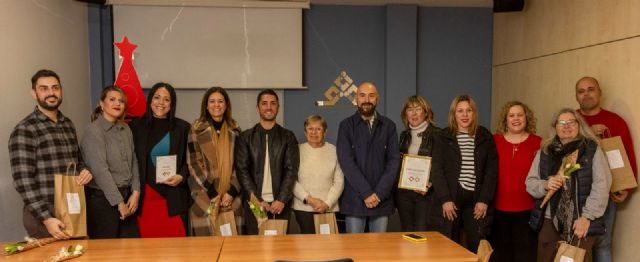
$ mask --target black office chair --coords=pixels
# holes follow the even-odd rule
[[[354,260],[350,258],[338,258],[340,259],[326,260],[286,260],[276,260],[273,262],[354,262]]]

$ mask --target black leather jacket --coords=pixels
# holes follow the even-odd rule
[[[299,164],[299,149],[297,139],[293,133],[277,124],[271,130],[265,130],[260,124],[256,124],[253,128],[244,131],[240,135],[235,144],[234,157],[234,164],[237,176],[244,190],[245,199],[249,199],[250,194],[253,193],[261,202],[264,167],[266,134],[269,138],[268,145],[274,199],[282,202],[286,204],[292,199],[293,193],[293,188],[297,179]]]
[[[431,156],[434,142],[436,136],[441,130],[441,129],[432,124],[429,124],[425,131],[424,131],[418,135],[423,138],[418,151],[418,155],[423,156]],[[406,154],[411,143],[411,130],[407,129],[400,134],[399,145],[400,150],[401,154]]]

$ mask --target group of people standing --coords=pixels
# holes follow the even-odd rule
[[[29,236],[65,238],[64,224],[53,216],[53,174],[65,172],[68,162],[75,162],[81,171],[76,180],[86,188],[88,232],[90,238],[151,237],[169,237],[211,234],[208,218],[212,205],[218,210],[230,210],[243,219],[238,221],[247,234],[258,234],[258,224],[249,207],[248,199],[254,196],[270,218],[290,219],[292,210],[302,233],[315,233],[313,214],[331,212],[344,213],[347,232],[386,232],[389,217],[397,208],[403,231],[438,231],[475,252],[481,239],[489,239],[495,250],[492,261],[536,261],[538,242],[542,245],[543,261],[552,261],[560,239],[570,241],[581,238],[580,246],[589,249],[594,246],[596,261],[610,261],[611,237],[616,203],[626,200],[627,190],[609,195],[611,176],[606,158],[597,143],[599,138],[621,135],[635,172],[635,158],[627,126],[619,116],[600,107],[600,88],[595,78],[585,77],[576,83],[576,94],[581,110],[561,109],[553,118],[554,135],[544,140],[536,134],[536,119],[531,109],[520,101],[508,102],[501,110],[494,134],[479,124],[477,106],[471,96],[459,95],[451,102],[446,128],[436,127],[430,104],[421,96],[409,96],[400,114],[406,129],[398,135],[394,122],[375,111],[379,98],[376,86],[369,82],[361,83],[356,94],[357,112],[340,122],[336,146],[326,142],[327,123],[321,116],[311,115],[304,122],[305,143],[299,144],[294,133],[275,122],[280,107],[278,95],[271,89],[261,91],[255,100],[260,122],[243,132],[233,118],[231,102],[224,88],[212,87],[203,96],[198,118],[191,124],[175,116],[177,100],[174,88],[169,83],[156,83],[149,92],[146,114],[128,124],[123,121],[127,111],[126,94],[116,86],[105,87],[82,139],[78,144],[74,124],[57,109],[63,99],[59,76],[51,70],[40,70],[32,78],[32,94],[37,103],[36,109],[17,125],[10,137],[9,148],[14,184],[24,201],[24,224]],[[397,188],[401,161],[407,154],[432,157],[430,181],[424,191]],[[176,157],[176,174],[161,182],[156,180],[157,157],[171,155]],[[566,157],[576,151],[580,167],[568,180],[554,176]],[[541,200],[550,190],[557,191],[547,205],[541,206]]]

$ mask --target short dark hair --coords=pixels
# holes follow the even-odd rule
[[[38,79],[44,77],[54,77],[60,84],[60,79],[58,75],[54,71],[46,69],[41,69],[34,74],[31,79],[32,87],[32,89],[35,89]]]
[[[270,89],[265,89],[260,92],[257,97],[257,105],[261,104],[260,103],[260,101],[263,95],[272,95],[276,97],[276,102],[277,100],[279,104],[279,100],[278,96],[274,90]]]

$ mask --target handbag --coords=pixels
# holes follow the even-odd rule
[[[75,162],[70,162],[67,166],[66,174],[54,174],[54,203],[55,217],[64,223],[65,227],[63,231],[72,238],[87,237],[86,203],[84,186],[77,184],[76,179],[77,175]],[[73,167],[72,173],[70,171],[71,167]]]
[[[488,262],[493,251],[494,251],[490,244],[487,240],[483,239],[481,239],[479,244],[477,252],[478,261],[481,262]]]
[[[288,220],[278,219],[267,219],[266,221],[262,223],[259,227],[259,235],[287,235]]]
[[[214,235],[219,236],[234,236],[238,235],[237,227],[236,222],[235,215],[233,211],[228,211],[224,212],[220,212],[216,217],[215,221],[212,221],[213,227]]]
[[[558,241],[559,245],[558,250],[554,259],[554,262],[584,262],[586,251],[585,249],[579,248],[580,242],[580,238],[576,246],[571,245],[570,242],[562,241]]]
[[[338,234],[339,232],[336,220],[335,213],[329,212],[328,213],[316,214],[314,214],[314,222],[315,230],[316,234]]]

